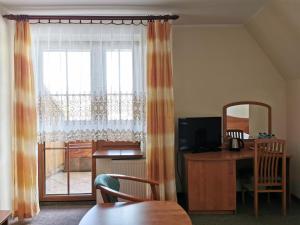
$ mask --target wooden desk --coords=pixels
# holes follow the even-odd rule
[[[85,216],[80,221],[79,225],[156,225],[160,224],[167,225],[192,225],[191,221],[186,213],[178,204],[174,202],[160,201],[145,201],[147,202],[132,203],[99,204],[95,206],[87,212]]]
[[[188,206],[188,211],[191,213],[234,213],[236,210],[236,161],[246,159],[254,159],[254,150],[245,149],[238,152],[234,152],[226,150],[218,152],[212,152],[192,154],[193,153],[185,154],[186,180],[186,186]],[[287,159],[287,181],[289,178],[289,161]],[[287,189],[289,197],[289,185]]]
[[[8,218],[10,217],[11,213],[10,211],[4,210],[0,210],[0,225],[8,225]]]

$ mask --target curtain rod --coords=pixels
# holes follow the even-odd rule
[[[115,21],[122,21],[121,25],[122,24],[124,24],[124,21],[131,21],[132,25],[134,21],[141,21],[141,22],[146,20],[148,21],[161,20],[176,20],[180,17],[177,15],[158,15],[136,16],[83,16],[61,15],[16,15],[11,14],[7,15],[3,15],[4,18],[11,20],[35,20],[39,21],[36,23],[44,23],[46,22],[41,22],[41,20],[45,20],[49,23],[54,20],[59,22],[55,22],[57,23],[63,23],[60,21],[68,21],[70,24],[72,20],[80,21],[78,22],[81,23],[81,21],[90,21],[91,24],[92,22],[96,20],[101,22],[102,24],[102,21],[111,21],[112,24],[114,20]]]

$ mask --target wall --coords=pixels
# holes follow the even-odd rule
[[[231,27],[193,27],[175,26],[173,30],[173,50],[174,72],[174,86],[175,112],[176,118],[190,116],[222,116],[222,107],[226,104],[237,101],[246,101],[246,100],[263,102],[271,105],[273,117],[273,132],[279,137],[286,138],[286,82],[274,67],[268,58],[250,35],[245,28],[241,26]]]
[[[290,171],[291,169],[292,192],[295,195],[300,199],[300,173],[299,175],[300,167],[300,140],[299,136],[300,132],[300,125],[299,127],[300,121],[300,79],[288,81],[288,122],[287,120],[288,128],[288,133],[287,137],[288,143],[288,150],[292,157],[291,166]]]
[[[178,117],[199,116],[222,116],[223,106],[229,103],[237,101],[255,101],[267,103],[272,106],[273,121],[272,119],[273,131],[278,137],[286,138],[286,82],[272,64],[269,59],[243,26],[218,26],[212,27],[198,26],[174,26],[173,31],[174,92],[175,106],[175,112],[176,120]],[[177,188],[180,193],[181,187],[177,178]]]
[[[296,173],[300,170],[300,140],[297,134],[300,130],[299,126],[300,98],[300,37],[300,1],[296,0],[272,0],[255,16],[247,23],[246,28],[252,36],[266,53],[276,67],[280,72],[282,76],[288,80],[287,109],[288,113],[287,126],[287,146],[288,151],[292,156],[291,167],[292,193],[300,198],[300,175]]]
[[[2,11],[0,5],[0,142],[1,143],[0,152],[0,210],[5,209],[11,209],[11,194],[12,188],[11,179],[12,175],[11,154],[11,123],[10,125],[11,117],[11,82],[10,78],[12,73],[10,64],[11,65],[10,61],[12,56],[9,50],[13,47],[8,45],[14,42],[9,42],[12,32],[11,26],[5,22],[2,18]]]

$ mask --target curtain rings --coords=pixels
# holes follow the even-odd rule
[[[114,20],[113,19],[106,22],[100,19],[101,20],[97,20],[89,19],[85,20],[79,19],[75,21],[74,22],[71,18],[67,19],[58,18],[57,20],[47,19],[41,19],[39,18],[34,21],[30,21],[31,24],[100,24],[107,25],[111,24],[116,25],[136,25],[134,26],[142,25],[147,26],[148,22],[152,22],[155,20],[150,19],[145,21],[142,19],[137,20],[133,19],[128,20],[128,22],[127,23],[124,19]],[[25,16],[20,16],[19,19],[22,20],[22,19],[25,20],[28,18]],[[164,21],[169,21],[166,19],[164,19]],[[87,22],[82,22],[85,21]]]

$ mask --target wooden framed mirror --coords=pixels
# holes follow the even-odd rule
[[[272,134],[272,118],[271,106],[267,104],[259,102],[247,101],[240,102],[236,102],[228,104],[223,107],[223,137],[225,141],[227,131],[232,131],[236,132],[241,133],[242,139],[247,140],[252,140],[258,137],[258,133],[265,133]]]

